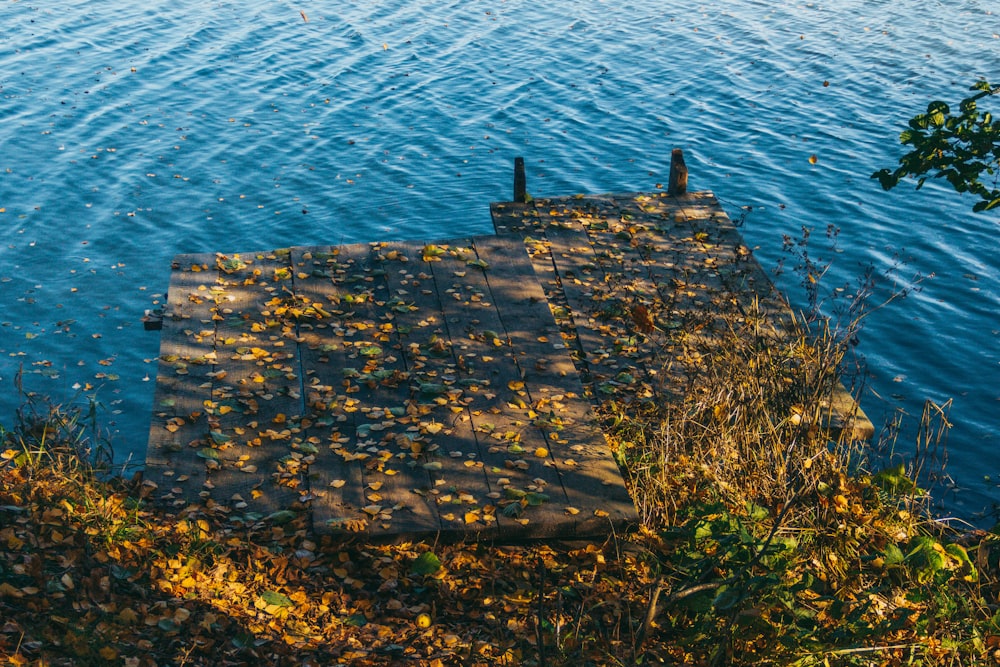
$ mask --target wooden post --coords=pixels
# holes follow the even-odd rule
[[[523,157],[515,157],[514,164],[514,197],[513,201],[517,203],[526,203],[527,197],[525,167]]]
[[[151,310],[147,309],[141,320],[146,331],[157,331],[162,330],[164,310],[163,309]]]
[[[672,150],[668,187],[668,194],[675,196],[686,195],[687,189],[688,171],[684,161],[683,152],[679,147]]]

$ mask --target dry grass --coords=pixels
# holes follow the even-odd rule
[[[711,488],[712,495],[733,508],[752,503],[765,507],[780,509],[816,486],[819,481],[847,473],[863,462],[864,444],[832,435],[820,427],[828,422],[828,407],[839,384],[838,370],[843,360],[843,348],[829,335],[813,336],[804,331],[783,332],[776,330],[759,310],[732,326],[727,336],[709,349],[700,349],[699,368],[689,370],[693,386],[682,402],[649,402],[638,415],[619,415],[619,432],[638,444],[627,453],[637,501],[647,526],[668,526],[676,521],[676,509]]]

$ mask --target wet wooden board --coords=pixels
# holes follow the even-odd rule
[[[754,319],[778,341],[791,324],[792,312],[744,243],[737,229],[709,191],[675,197],[662,193],[632,193],[539,199],[527,204],[507,202],[490,205],[497,234],[522,239],[567,345],[571,346],[588,395],[597,403],[612,395],[617,400],[642,400],[659,394],[681,397],[695,384],[703,357],[727,335],[732,322]],[[835,431],[845,431],[854,439],[871,439],[875,429],[848,392],[841,387],[834,393],[825,419]]]
[[[145,477],[157,486],[151,498],[178,510],[197,506],[245,522],[305,515],[315,532],[393,539],[434,537],[504,539],[599,536],[635,525],[638,516],[593,412],[520,238],[480,237],[433,243],[405,242],[295,248],[235,254],[184,255],[175,259],[161,337],[161,356]]]

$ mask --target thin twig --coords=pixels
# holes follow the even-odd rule
[[[538,648],[539,666],[543,667],[547,664],[546,660],[543,631],[545,583],[545,566],[543,558],[539,558],[538,563],[539,578],[538,599],[537,615],[535,627],[536,636],[536,640]]]

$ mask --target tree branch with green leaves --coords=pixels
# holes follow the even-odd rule
[[[974,211],[986,211],[1000,206],[1000,120],[995,120],[990,112],[979,108],[979,100],[1000,93],[1000,86],[992,86],[982,79],[969,89],[977,92],[961,101],[958,113],[953,113],[948,104],[942,101],[932,101],[925,112],[914,117],[908,122],[909,128],[900,134],[900,143],[913,149],[899,160],[900,166],[893,171],[882,169],[872,174],[871,178],[877,179],[885,190],[893,189],[906,176],[918,177],[916,189],[920,189],[929,176],[946,179],[958,193],[969,192],[981,198],[973,207]]]

